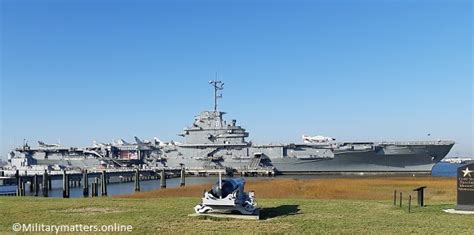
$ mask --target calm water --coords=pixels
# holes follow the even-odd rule
[[[122,194],[129,194],[134,192],[134,182],[125,182],[123,183],[113,183],[107,185],[108,196]],[[433,176],[456,176],[456,169],[462,165],[460,164],[440,163],[433,168]],[[188,185],[210,183],[214,183],[218,180],[216,175],[211,177],[186,177],[186,184]],[[140,181],[141,191],[148,191],[160,188],[160,180],[154,180]],[[53,183],[53,189],[49,193],[49,197],[62,197],[62,181],[56,179]],[[275,178],[296,178],[300,179],[317,178],[338,177],[336,176],[312,175],[302,175],[300,176],[278,176]],[[167,179],[167,188],[179,187],[180,179],[178,178],[174,178],[172,179]],[[82,197],[82,187],[75,188],[70,188],[70,197]],[[256,180],[269,179],[265,177],[258,177],[254,178],[248,178],[252,180]],[[28,190],[28,186],[26,192],[29,195],[34,195]],[[41,190],[39,194],[41,195]]]
[[[457,173],[457,168],[458,168],[463,165],[461,164],[443,163],[439,163],[435,165],[432,171],[432,175],[435,176],[451,176],[455,177]]]

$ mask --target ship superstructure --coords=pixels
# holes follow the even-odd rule
[[[433,166],[444,158],[455,143],[448,140],[425,141],[383,142],[334,142],[334,138],[321,136],[311,137],[303,135],[304,143],[257,145],[247,141],[249,134],[245,129],[238,125],[236,120],[226,121],[223,116],[226,113],[218,110],[218,99],[222,97],[223,83],[219,81],[209,81],[214,89],[214,110],[202,112],[194,118],[192,125],[186,128],[179,135],[184,139],[179,142],[163,142],[156,138],[150,141],[143,141],[135,137],[135,143],[128,143],[122,140],[108,144],[95,144],[91,147],[81,148],[65,148],[58,145],[47,145],[43,143],[37,148],[32,148],[26,144],[12,151],[9,158],[11,165],[15,167],[41,167],[52,166],[64,168],[117,167],[135,165],[145,165],[149,167],[164,168],[178,168],[182,163],[189,169],[210,169],[221,168],[240,169],[272,168],[279,173],[314,173],[399,172],[430,173]]]

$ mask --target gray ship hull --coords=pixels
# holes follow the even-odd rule
[[[107,167],[144,165],[149,167],[164,168],[180,168],[183,163],[187,169],[213,169],[217,168],[246,169],[270,168],[281,174],[294,173],[346,173],[369,172],[424,172],[429,173],[434,165],[446,156],[454,144],[454,141],[421,141],[399,142],[355,142],[333,143],[333,138],[320,136],[310,137],[303,135],[304,144],[285,144],[255,145],[246,139],[250,134],[234,120],[228,123],[223,117],[225,113],[217,110],[218,91],[223,90],[221,81],[210,81],[214,87],[215,107],[213,111],[204,111],[195,117],[191,126],[185,128],[179,135],[183,137],[183,142],[163,142],[155,138],[150,141],[142,141],[135,136],[136,143],[128,143],[122,140],[107,144],[95,144],[91,147],[81,148],[64,148],[56,144],[50,145],[38,141],[39,147],[34,149],[25,144],[11,153],[10,162],[15,166],[46,165],[56,165],[66,168],[80,168]]]

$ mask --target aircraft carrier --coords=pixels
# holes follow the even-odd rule
[[[195,117],[191,126],[186,128],[179,134],[182,138],[181,142],[163,142],[156,138],[148,141],[141,140],[135,136],[135,143],[129,143],[123,140],[106,144],[94,144],[93,146],[81,148],[71,147],[63,147],[58,144],[46,144],[39,141],[37,148],[30,147],[26,141],[23,145],[10,152],[8,159],[10,168],[26,168],[30,169],[47,168],[77,168],[122,167],[140,165],[152,168],[179,168],[183,163],[187,169],[247,169],[270,168],[279,174],[330,173],[431,173],[432,167],[446,156],[454,144],[454,141],[444,140],[429,141],[375,142],[336,142],[331,138],[320,136],[311,137],[303,135],[303,141],[299,143],[260,145],[247,141],[249,133],[234,120],[227,122],[223,117],[225,112],[219,111],[217,105],[224,84],[220,81],[209,81],[214,89],[214,109],[210,111],[204,111]]]

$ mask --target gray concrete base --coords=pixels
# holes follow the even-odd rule
[[[225,218],[239,219],[252,220],[259,220],[259,214],[255,215],[251,215],[233,214],[222,214],[212,213],[200,214],[195,213],[187,215],[189,216],[196,217],[203,216],[201,217],[206,217]]]
[[[474,211],[459,210],[453,209],[444,209],[446,210],[442,210],[448,213],[455,214],[465,214],[474,215]]]

